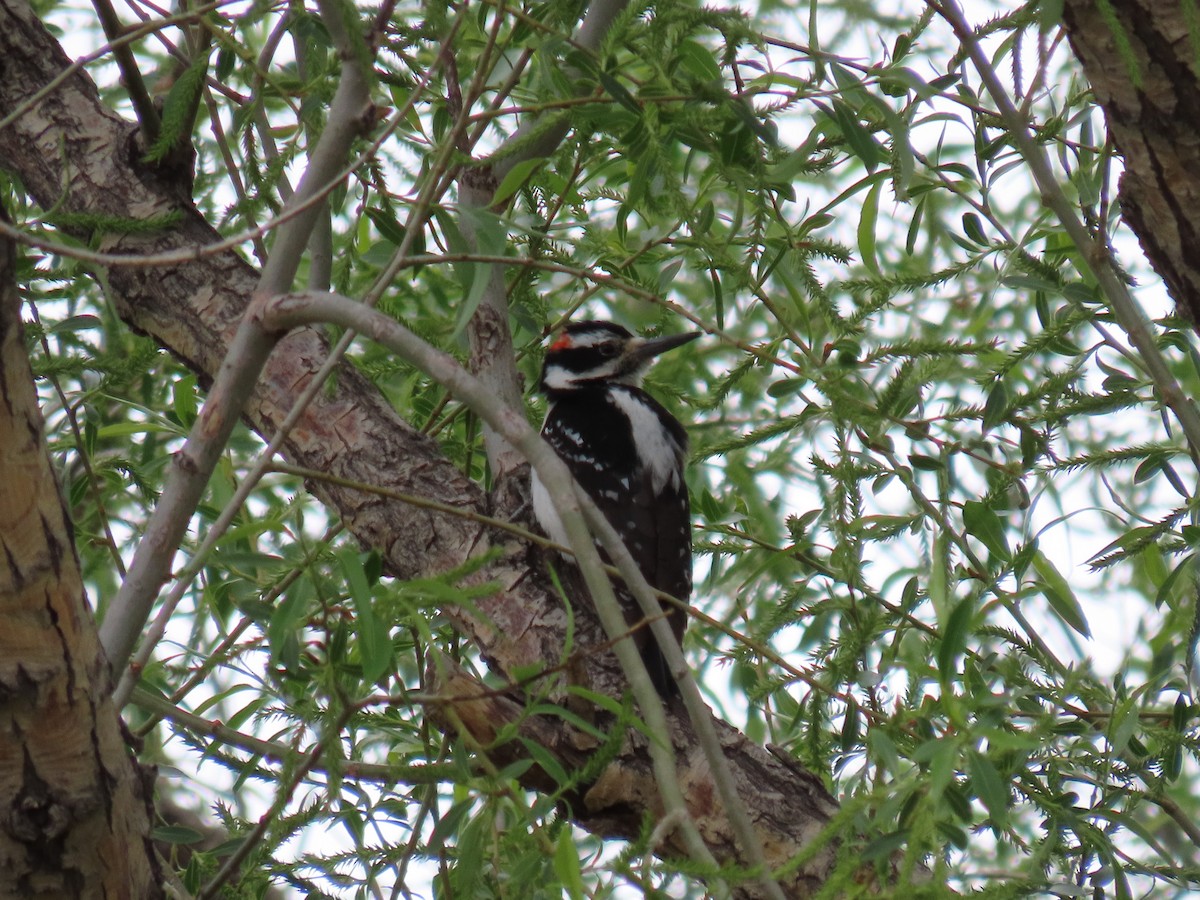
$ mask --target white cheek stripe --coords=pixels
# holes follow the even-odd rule
[[[593,384],[599,381],[609,380],[613,383],[630,385],[640,387],[646,366],[618,376],[617,372],[621,364],[621,358],[614,358],[584,372],[574,372],[559,364],[551,363],[545,366],[542,376],[542,382],[546,389],[562,391],[575,388],[585,383]]]

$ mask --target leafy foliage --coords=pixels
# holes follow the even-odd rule
[[[901,860],[901,874],[1005,895],[1182,896],[1199,880],[1196,707],[1188,679],[1197,637],[1195,464],[1079,250],[1040,199],[1012,136],[939,17],[854,3],[764,3],[758,15],[667,0],[624,10],[598,55],[574,48],[575,4],[396,5],[381,25],[376,10],[342,5],[373,69],[382,126],[348,181],[331,194],[329,246],[306,257],[304,277],[356,296],[384,284],[383,308],[431,342],[464,358],[463,330],[488,271],[467,253],[451,177],[566,125],[568,137],[548,157],[513,167],[499,189],[505,208],[471,223],[484,256],[503,256],[521,369],[532,385],[545,332],[574,313],[615,317],[644,331],[693,323],[711,335],[689,357],[664,358],[648,385],[691,424],[698,586],[686,648],[713,703],[755,739],[771,741],[820,774],[845,805],[837,824],[845,855],[829,890],[851,890],[855,862]],[[470,601],[456,574],[417,583],[380,580],[378,560],[349,544],[293,472],[266,476],[209,557],[157,662],[146,672],[135,727],[161,761],[177,767],[180,795],[202,794],[230,838],[181,862],[186,886],[198,890],[241,847],[249,848],[230,896],[258,896],[269,879],[313,896],[362,896],[409,890],[453,896],[606,896],[626,889],[699,894],[692,864],[651,857],[652,828],[617,848],[573,829],[558,800],[582,774],[558,772],[562,794],[529,795],[462,735],[433,728],[424,708],[426,670],[441,653],[477,665],[439,610]],[[202,402],[195,377],[125,327],[71,257],[29,255],[24,273],[36,370],[89,584],[101,613],[160,488],[164,467]],[[293,3],[228,6],[134,44],[143,71],[181,69],[165,102],[161,152],[188,123],[177,111],[197,99],[195,196],[204,215],[261,261],[270,250],[270,226],[323,126],[339,66],[321,18]],[[979,31],[1084,222],[1139,279],[1158,343],[1184,396],[1200,396],[1195,337],[1172,317],[1119,220],[1112,193],[1118,168],[1092,102],[1039,3],[1004,8]],[[360,342],[354,360],[471,477],[488,479],[477,421],[421,373]],[[212,523],[262,449],[257,437],[239,430],[195,520],[197,534]],[[30,234],[65,240],[10,184],[5,191]],[[112,65],[102,59],[90,69],[114,103],[123,97]]]

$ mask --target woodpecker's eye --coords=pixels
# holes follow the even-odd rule
[[[620,351],[620,345],[614,342],[600,343],[596,348],[603,357],[610,358],[618,355]]]

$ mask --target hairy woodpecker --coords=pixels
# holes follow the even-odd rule
[[[621,326],[601,321],[584,321],[567,325],[548,346],[539,385],[550,400],[542,434],[619,534],[650,586],[684,601],[690,597],[692,578],[690,511],[684,475],[688,437],[682,425],[640,386],[644,375],[657,355],[697,338],[697,332],[646,340],[635,336]],[[648,626],[637,630],[633,637],[659,694],[668,698],[679,692],[663,655]],[[534,473],[532,484],[533,515],[547,535],[563,545],[568,540],[553,501]],[[631,626],[644,618],[635,599],[619,585],[616,592]],[[687,622],[681,610],[663,607],[677,641]]]

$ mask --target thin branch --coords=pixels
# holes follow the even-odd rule
[[[155,721],[167,720],[195,735],[207,736],[214,742],[242,750],[272,762],[286,765],[294,762],[300,754],[294,747],[241,732],[217,720],[205,718],[183,709],[170,700],[146,688],[136,687],[131,696],[131,703],[140,709],[153,715]],[[400,766],[342,760],[338,764],[338,774],[363,780],[389,784],[399,783],[409,785],[438,784],[453,778],[454,768],[430,764],[415,766]]]
[[[1138,351],[1161,399],[1174,413],[1190,446],[1193,462],[1200,470],[1200,412],[1173,375],[1159,349],[1152,325],[1144,311],[1133,298],[1107,247],[1092,237],[1056,178],[1046,153],[1031,132],[1029,120],[1016,107],[955,0],[927,0],[952,27],[979,74],[1020,154],[1025,160],[1045,204],[1052,209],[1080,253],[1080,263],[1095,279],[1119,322]]]
[[[151,99],[129,42],[121,41],[124,28],[110,0],[93,0],[93,5],[121,73],[122,79],[141,127],[145,146],[150,146],[157,140],[161,125],[161,119],[158,111]]]
[[[253,468],[241,482],[188,564],[180,574],[154,622],[143,639],[137,655],[127,672],[122,673],[115,695],[120,707],[125,703],[136,681],[166,629],[170,617],[203,565],[204,561],[270,465],[274,457],[313,398],[339,364],[345,351],[356,335],[349,330],[331,350],[321,368],[300,393]],[[434,176],[418,198],[407,232],[393,260],[380,275],[364,300],[365,305],[374,306],[394,279],[418,234],[435,196],[438,168],[434,166]],[[216,401],[213,416],[222,418],[237,414],[222,408],[217,391],[222,371],[240,364],[257,366],[255,373],[261,369],[266,357],[259,360],[243,355],[246,350],[231,347],[205,404],[203,416]],[[259,328],[247,312],[235,336],[234,345],[240,340],[248,346]],[[432,68],[395,118],[402,117],[422,93],[433,73]],[[311,208],[311,203],[304,195],[307,172],[290,204]],[[198,420],[182,453],[188,450],[194,436],[206,434]],[[215,462],[214,458],[207,469],[197,471],[198,480],[205,484]],[[175,549],[182,538],[181,531],[171,546]],[[167,494],[165,490],[158,506],[164,506]],[[333,187],[327,184],[322,190],[326,193]],[[283,220],[287,214],[287,209],[278,219]],[[315,152],[309,170],[317,159]],[[157,509],[151,527],[159,515]],[[457,20],[451,32],[459,27]],[[273,254],[280,249],[277,242]]]

